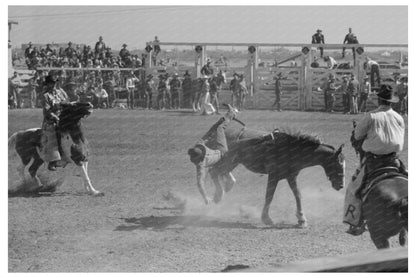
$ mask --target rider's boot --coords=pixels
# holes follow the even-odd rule
[[[58,166],[58,161],[54,160],[56,161],[52,161],[48,163],[48,170],[52,171],[56,171]]]

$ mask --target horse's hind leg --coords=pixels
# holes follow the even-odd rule
[[[261,218],[264,224],[269,225],[273,225],[273,222],[269,215],[269,211],[270,205],[273,199],[274,194],[279,180],[281,180],[274,174],[269,174],[268,178],[268,182],[266,192],[265,203],[263,209]]]
[[[296,202],[297,209],[296,216],[298,220],[298,223],[299,227],[303,228],[307,227],[307,221],[303,213],[301,199],[301,193],[298,188],[296,180],[296,176],[292,176],[292,177],[287,178],[287,180],[292,191],[294,195]]]
[[[405,246],[407,242],[407,230],[404,228],[402,228],[399,234],[399,242],[401,246]]]
[[[388,239],[383,236],[379,235],[374,235],[374,233],[371,233],[371,229],[370,232],[370,236],[377,249],[386,249],[390,248],[390,243]]]
[[[84,184],[87,191],[88,192],[94,196],[103,196],[104,194],[94,188],[91,183],[88,173],[87,168],[88,170],[88,162],[82,162],[82,166],[81,167],[83,175],[84,180]]]
[[[43,186],[38,176],[36,175],[37,171],[42,164],[44,163],[42,159],[39,158],[41,157],[35,157],[35,158],[32,164],[29,168],[29,172],[31,176],[36,182],[38,187],[42,187]]]

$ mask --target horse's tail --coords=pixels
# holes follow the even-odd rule
[[[16,143],[18,134],[20,132],[16,132],[10,136],[8,140],[8,149],[11,150],[11,149],[16,147]]]

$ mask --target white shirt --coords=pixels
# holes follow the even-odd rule
[[[365,138],[362,147],[363,150],[378,155],[388,154],[394,152],[399,152],[403,150],[405,130],[405,124],[403,118],[389,106],[381,105],[379,108],[365,115],[363,119],[358,124],[355,129],[355,138],[358,140]]]
[[[126,81],[126,88],[135,88],[135,82],[138,81],[140,81],[135,77],[129,77]]]

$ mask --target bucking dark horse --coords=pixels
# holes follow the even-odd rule
[[[230,172],[240,164],[242,164],[249,170],[255,173],[268,174],[268,181],[264,207],[263,208],[261,218],[266,225],[274,225],[269,215],[269,210],[278,182],[283,179],[287,180],[296,200],[297,210],[296,214],[299,227],[307,227],[307,221],[302,209],[301,196],[296,180],[300,171],[305,168],[318,165],[322,166],[334,189],[339,190],[344,186],[345,163],[342,151],[342,145],[337,149],[329,145],[324,144],[316,137],[309,135],[281,131],[275,137],[274,141],[261,143],[246,147],[242,147],[241,140],[257,137],[266,133],[231,124],[228,126],[225,132],[229,148],[229,150],[220,161],[207,170],[215,185],[216,189],[213,201],[217,203],[222,199],[224,192],[229,192],[236,181]],[[205,200],[205,188],[199,188]]]
[[[404,165],[395,167],[390,164],[386,166],[375,160],[375,162],[370,161],[366,163],[367,171],[364,180],[364,188],[358,191],[363,199],[362,210],[363,217],[367,224],[371,239],[378,249],[389,248],[390,246],[389,238],[399,234],[399,242],[402,247],[407,243],[408,217],[408,180],[407,173],[403,173]],[[361,162],[366,155],[362,148],[364,139],[356,140],[353,132],[351,138],[351,143],[359,156]],[[356,125],[354,121],[353,125],[354,129]]]
[[[100,196],[104,194],[93,188],[88,173],[88,150],[87,141],[83,133],[81,119],[90,115],[93,107],[90,103],[80,103],[74,102],[70,103],[62,104],[62,111],[60,115],[60,119],[57,131],[60,141],[62,160],[58,162],[63,166],[69,163],[74,163],[82,169],[82,175],[87,192],[95,196]],[[9,149],[14,148],[21,159],[22,164],[18,170],[24,182],[26,181],[25,174],[25,168],[33,161],[28,170],[32,179],[34,179],[37,187],[30,192],[42,192],[47,186],[43,186],[37,174],[39,167],[44,163],[41,140],[42,136],[42,132],[41,128],[30,128],[32,129],[22,130],[14,133],[8,140]]]

